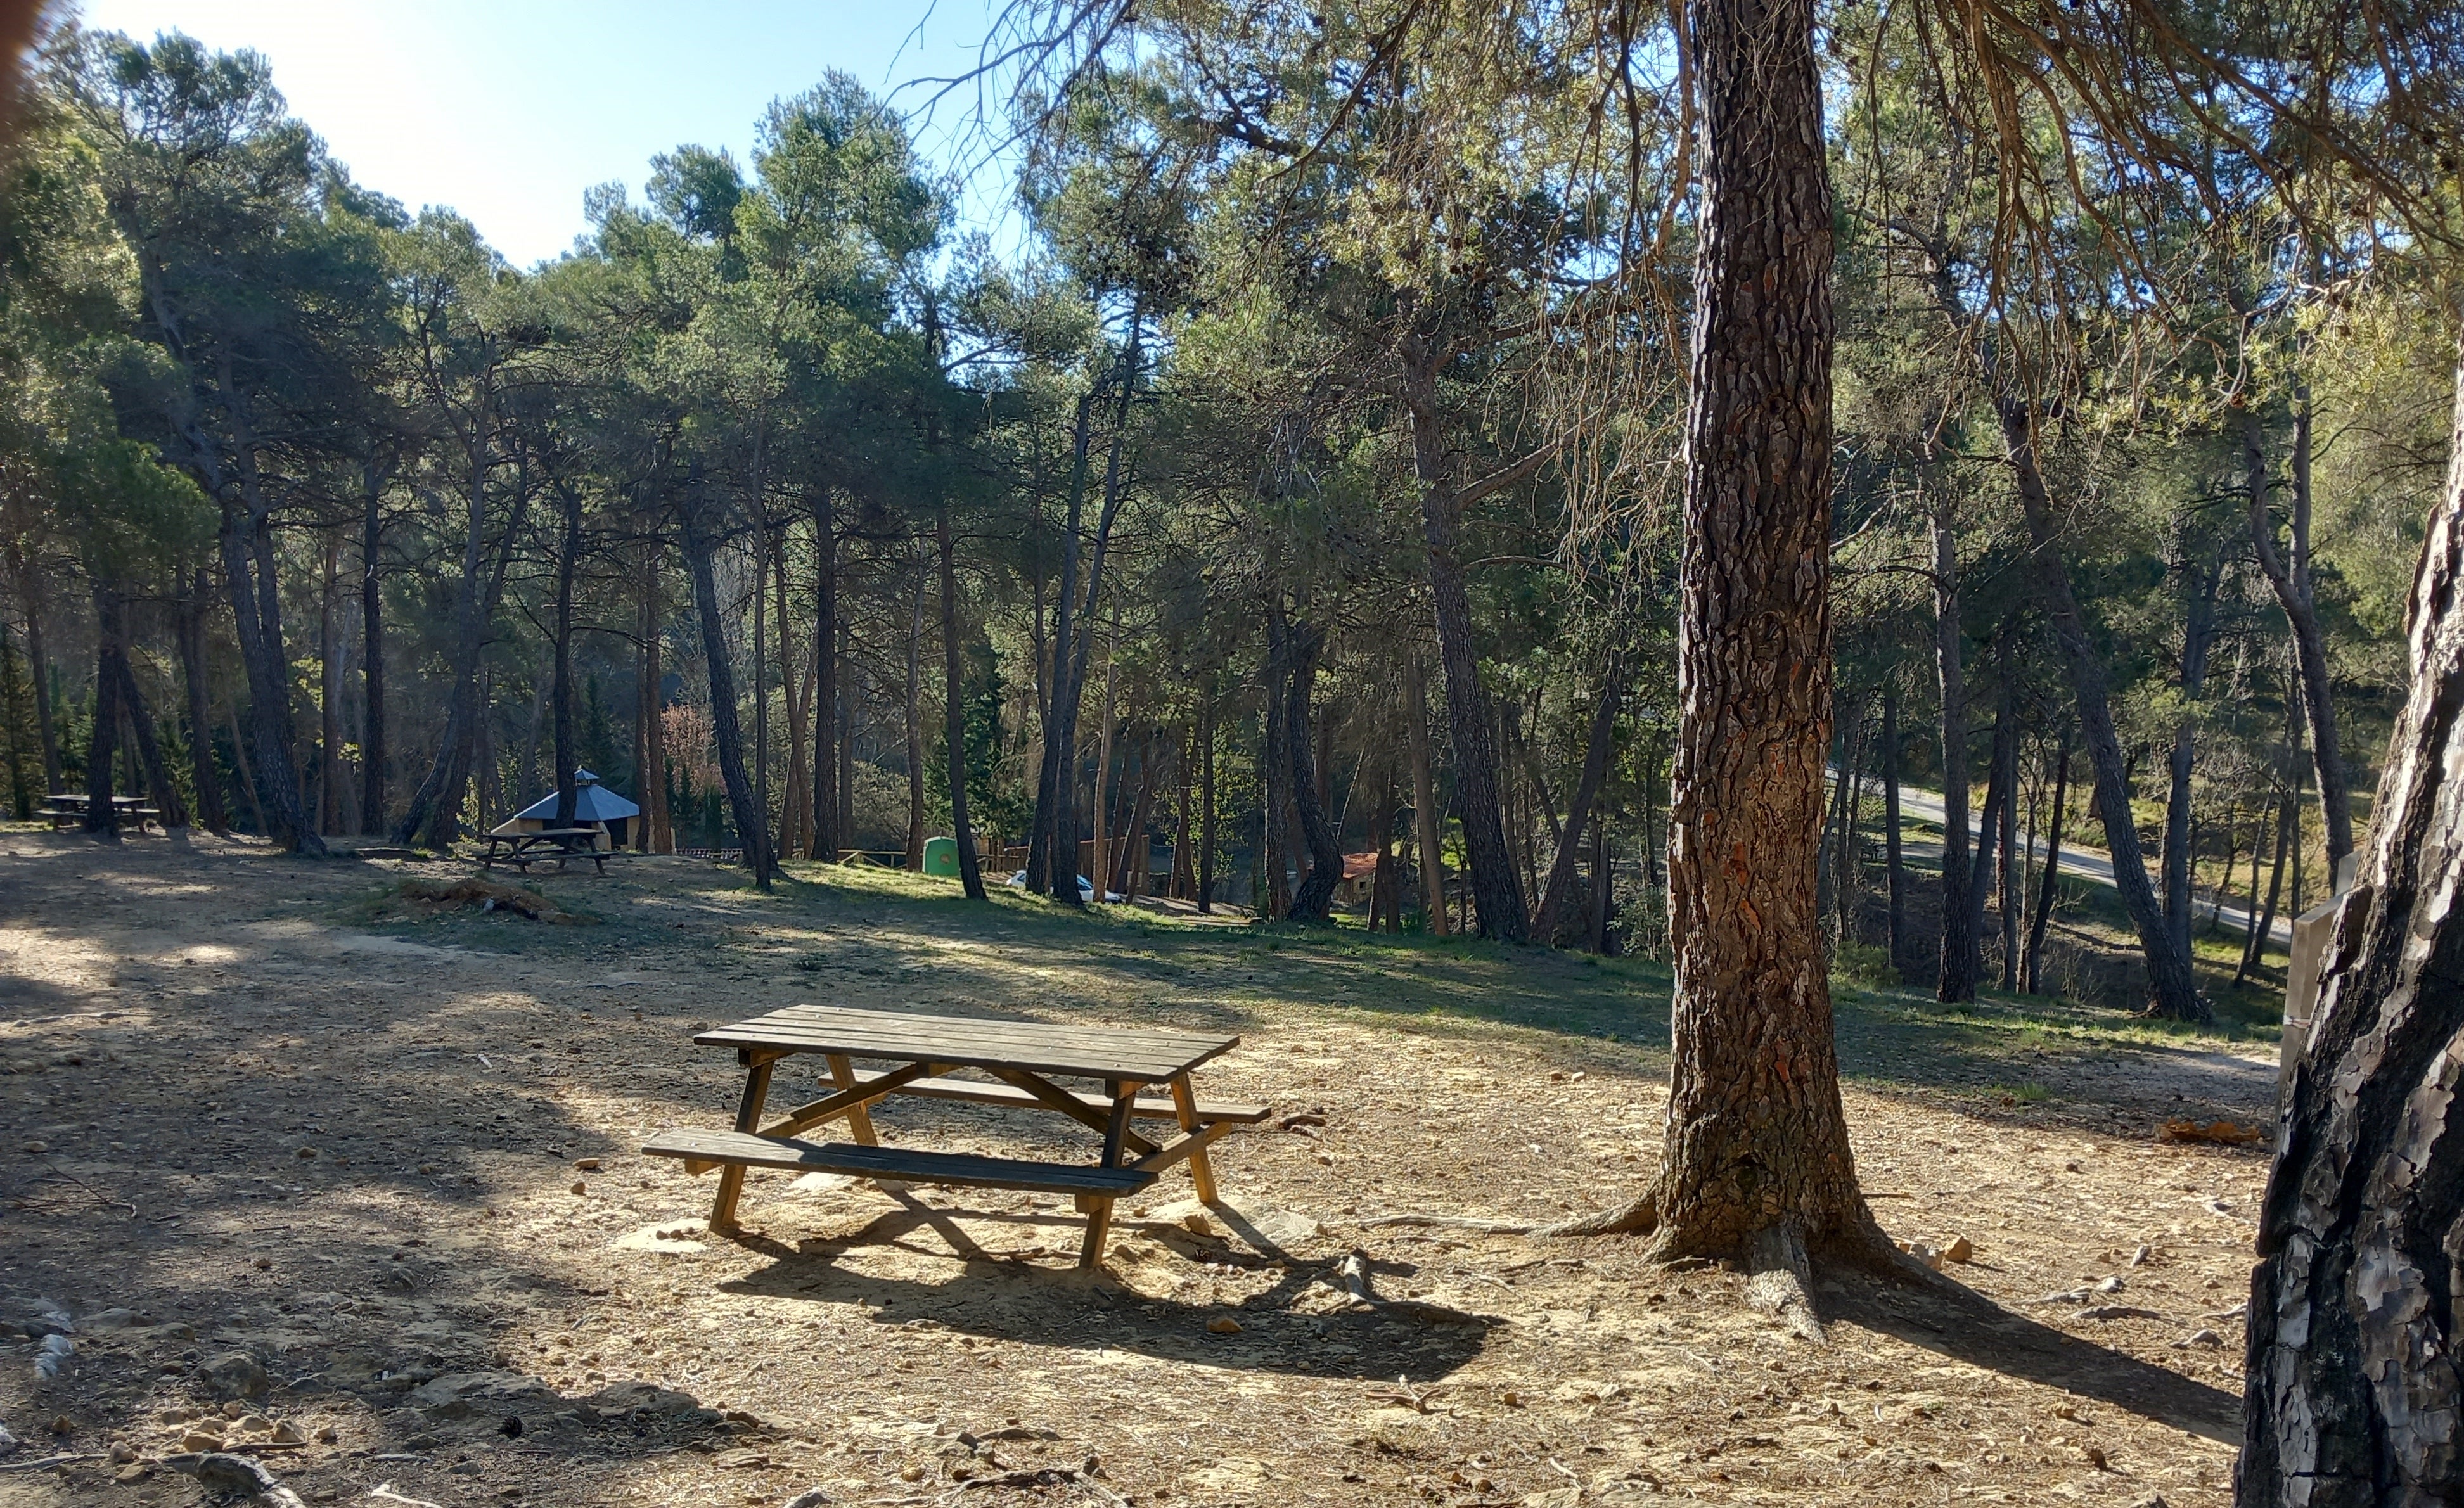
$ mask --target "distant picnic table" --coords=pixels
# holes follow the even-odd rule
[[[1188,1161],[1199,1199],[1213,1203],[1218,1193],[1205,1147],[1235,1126],[1264,1121],[1270,1106],[1202,1102],[1192,1082],[1196,1069],[1239,1043],[1231,1037],[799,1005],[696,1035],[696,1045],[733,1047],[748,1076],[733,1131],[669,1130],[644,1147],[646,1154],[682,1159],[689,1173],[721,1172],[709,1228],[733,1234],[745,1169],[759,1167],[881,1179],[887,1189],[908,1183],[1068,1193],[1087,1219],[1079,1266],[1099,1265],[1115,1199],[1146,1190],[1167,1168]],[[880,1146],[868,1107],[892,1094],[1057,1112],[1102,1133],[1101,1154],[1092,1166]],[[763,1126],[760,1119],[776,1067],[801,1053],[823,1057],[831,1091]],[[799,1134],[831,1120],[846,1120],[852,1143],[801,1141]],[[1174,1120],[1179,1134],[1160,1144],[1137,1133],[1131,1123],[1140,1118]],[[1063,1087],[1054,1078],[1093,1079],[1100,1093]],[[857,1058],[894,1064],[880,1072],[858,1071]],[[979,1070],[993,1082],[952,1076],[958,1069]]]
[[[91,797],[84,793],[55,792],[48,794],[45,806],[35,814],[50,820],[55,831],[84,824],[91,811]],[[145,798],[138,796],[116,796],[110,798],[116,813],[122,820],[134,818],[141,832],[151,820],[161,817],[160,810],[144,805]]]
[[[554,862],[561,871],[569,861],[584,857],[596,862],[597,872],[604,874],[609,852],[596,848],[602,831],[595,827],[571,827],[508,834],[494,833],[486,835],[487,848],[481,859],[483,869],[491,869],[500,863],[517,868],[526,875],[531,863]]]

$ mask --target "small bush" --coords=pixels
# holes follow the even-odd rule
[[[1901,982],[1887,949],[1842,940],[1833,951],[1831,973],[1835,981],[1865,988],[1896,988]]]

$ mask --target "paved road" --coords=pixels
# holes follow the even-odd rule
[[[2059,857],[2060,872],[2111,888],[2117,885],[2111,858],[2105,851],[2078,847],[2066,838]],[[1940,826],[1945,820],[1943,797],[1938,793],[1903,785],[1900,798],[1903,818],[1912,818]],[[2245,932],[2251,924],[2248,908],[2229,902],[2222,907],[2221,920],[2225,927]],[[2292,933],[2291,917],[2280,909],[2272,927],[2270,937],[2279,945],[2290,947]],[[1903,849],[1939,860],[1941,843],[1903,841]],[[2035,860],[2042,861],[2044,848],[2036,834],[2025,835],[2025,851]],[[2194,899],[2193,914],[2202,918],[2211,900]],[[1878,812],[1881,794],[1878,786],[1867,797]],[[1975,815],[1971,810],[1970,821],[1973,834]]]

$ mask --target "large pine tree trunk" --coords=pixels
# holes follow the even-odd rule
[[[2081,732],[2095,775],[2096,808],[2102,820],[2117,887],[2140,942],[2149,981],[2150,1009],[2160,1016],[2203,1022],[2212,1018],[2198,992],[2187,953],[2175,947],[2164,911],[2146,872],[2144,852],[2132,815],[2132,793],[2110,709],[2103,666],[2073,591],[2048,489],[2037,460],[2034,417],[2027,404],[2007,397],[1997,404],[2008,458],[2013,466],[2033,545],[2037,554],[2036,578],[2075,694]]]
[[[2464,1273],[2464,1033],[2455,982],[2464,963],[2464,360],[2459,360],[2450,465],[2442,498],[2431,516],[2409,612],[2411,692],[2389,739],[2362,872],[2322,957],[2323,980],[2308,1041],[2296,1060],[2257,1238],[2262,1260],[2253,1279],[2245,1387],[2246,1433],[2236,1500],[2243,1508],[2448,1503],[2464,1495],[2464,1381],[2459,1381],[2457,1294]]]
[[[1739,1257],[1783,1279],[1800,1306],[1808,1247],[1868,1255],[1886,1249],[1860,1193],[1846,1133],[1815,883],[1832,696],[1828,592],[1832,442],[1832,203],[1826,175],[1812,0],[1696,0],[1690,10],[1705,123],[1704,215],[1696,267],[1680,599],[1677,732],[1671,809],[1670,907],[1674,968],[1671,1081],[1661,1169],[1650,1198],[1613,1224],[1657,1223],[1659,1255]]]

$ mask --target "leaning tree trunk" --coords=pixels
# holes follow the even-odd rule
[[[2168,924],[2147,872],[2132,812],[2132,795],[2110,709],[2103,667],[2074,594],[2066,563],[2059,553],[2059,527],[2037,458],[2034,415],[2027,404],[2007,397],[1997,404],[2008,456],[2013,467],[2037,564],[2036,576],[2077,700],[2080,730],[2094,770],[2096,809],[2101,818],[2117,888],[2139,939],[2149,981],[2151,1012],[2174,1019],[2206,1022],[2213,1017],[2197,991],[2188,953],[2175,949]]]
[[[2363,870],[2324,953],[2322,989],[2278,1126],[2277,1157],[2260,1214],[2245,1377],[2245,1440],[2235,1500],[2244,1508],[2335,1508],[2456,1501],[2464,1493],[2464,1380],[2459,1380],[2457,1290],[2464,1278],[2464,1031],[2454,983],[2464,951],[2464,359],[2459,359],[2450,465],[2442,498],[2431,514],[2408,616],[2412,688],[2387,745]]]
[[[1808,1247],[1875,1257],[1887,1248],[1859,1191],[1845,1126],[1815,884],[1832,695],[1829,609],[1833,210],[1825,164],[1813,0],[1696,0],[1691,14],[1705,131],[1704,213],[1695,276],[1671,822],[1672,1060],[1662,1165],[1650,1197],[1611,1224],[1657,1224],[1658,1256],[1743,1257],[1776,1281],[1757,1289],[1814,1324],[1804,1288]]]
[[[746,770],[733,668],[725,637],[723,609],[714,577],[713,555],[715,544],[709,534],[704,510],[712,506],[696,484],[684,505],[684,547],[694,592],[703,644],[719,767],[747,865],[759,888],[769,889],[773,871],[766,813],[757,799]]]

